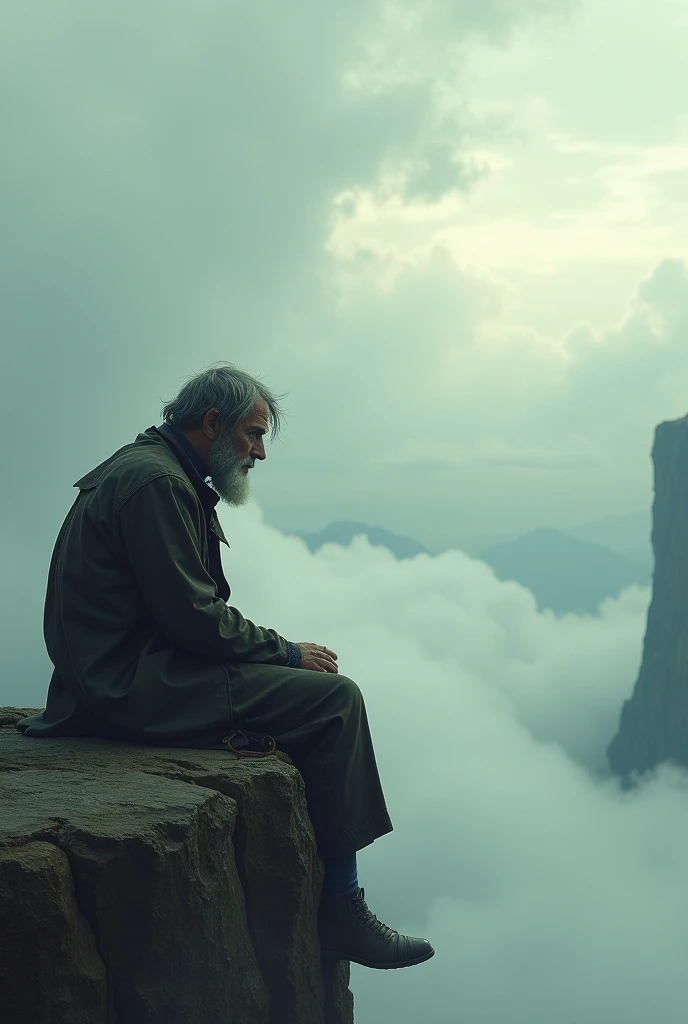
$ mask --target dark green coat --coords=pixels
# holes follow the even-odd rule
[[[172,739],[212,743],[230,724],[229,665],[240,661],[292,666],[301,653],[273,630],[258,627],[225,602],[231,593],[220,563],[220,542],[227,543],[214,511],[220,495],[203,480],[181,444],[152,426],[78,481],[79,493],[59,532],[50,564],[44,616],[44,639],[54,667],[44,713],[22,720],[18,727],[29,736],[100,735],[154,743]]]

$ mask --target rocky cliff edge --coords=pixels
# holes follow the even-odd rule
[[[349,962],[321,960],[316,918],[324,870],[307,810],[303,779],[287,754],[279,751],[265,758],[235,758],[230,752],[142,746],[122,742],[79,738],[29,739],[16,731],[15,722],[38,709],[1,708],[0,713],[0,1017],[5,1024],[283,1024],[352,1024],[354,999],[349,989]]]
[[[652,451],[655,495],[653,505],[652,543],[655,560],[652,597],[648,612],[640,669],[631,697],[623,703],[618,730],[607,750],[610,767],[613,773],[621,777],[626,788],[632,788],[642,776],[664,762],[688,766],[688,519],[686,512],[688,501],[688,416],[657,425]]]

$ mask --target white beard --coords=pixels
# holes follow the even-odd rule
[[[239,506],[246,504],[250,496],[249,471],[242,467],[253,467],[253,460],[249,457],[241,459],[237,456],[230,437],[225,438],[222,434],[209,450],[206,459],[206,466],[213,486],[223,501],[230,505]]]

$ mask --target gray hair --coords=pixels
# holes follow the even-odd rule
[[[250,413],[256,398],[261,397],[268,406],[272,440],[277,437],[282,426],[283,416],[279,403],[284,396],[277,396],[257,378],[227,362],[218,362],[190,378],[175,397],[164,406],[161,413],[164,422],[181,429],[190,429],[200,425],[206,412],[213,407],[221,414],[224,429],[230,432]]]

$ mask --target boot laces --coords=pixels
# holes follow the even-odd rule
[[[377,918],[369,909],[364,899],[364,889],[361,887],[351,900],[351,905],[358,920],[370,930],[386,939],[390,938],[396,934],[395,930],[381,922]]]

